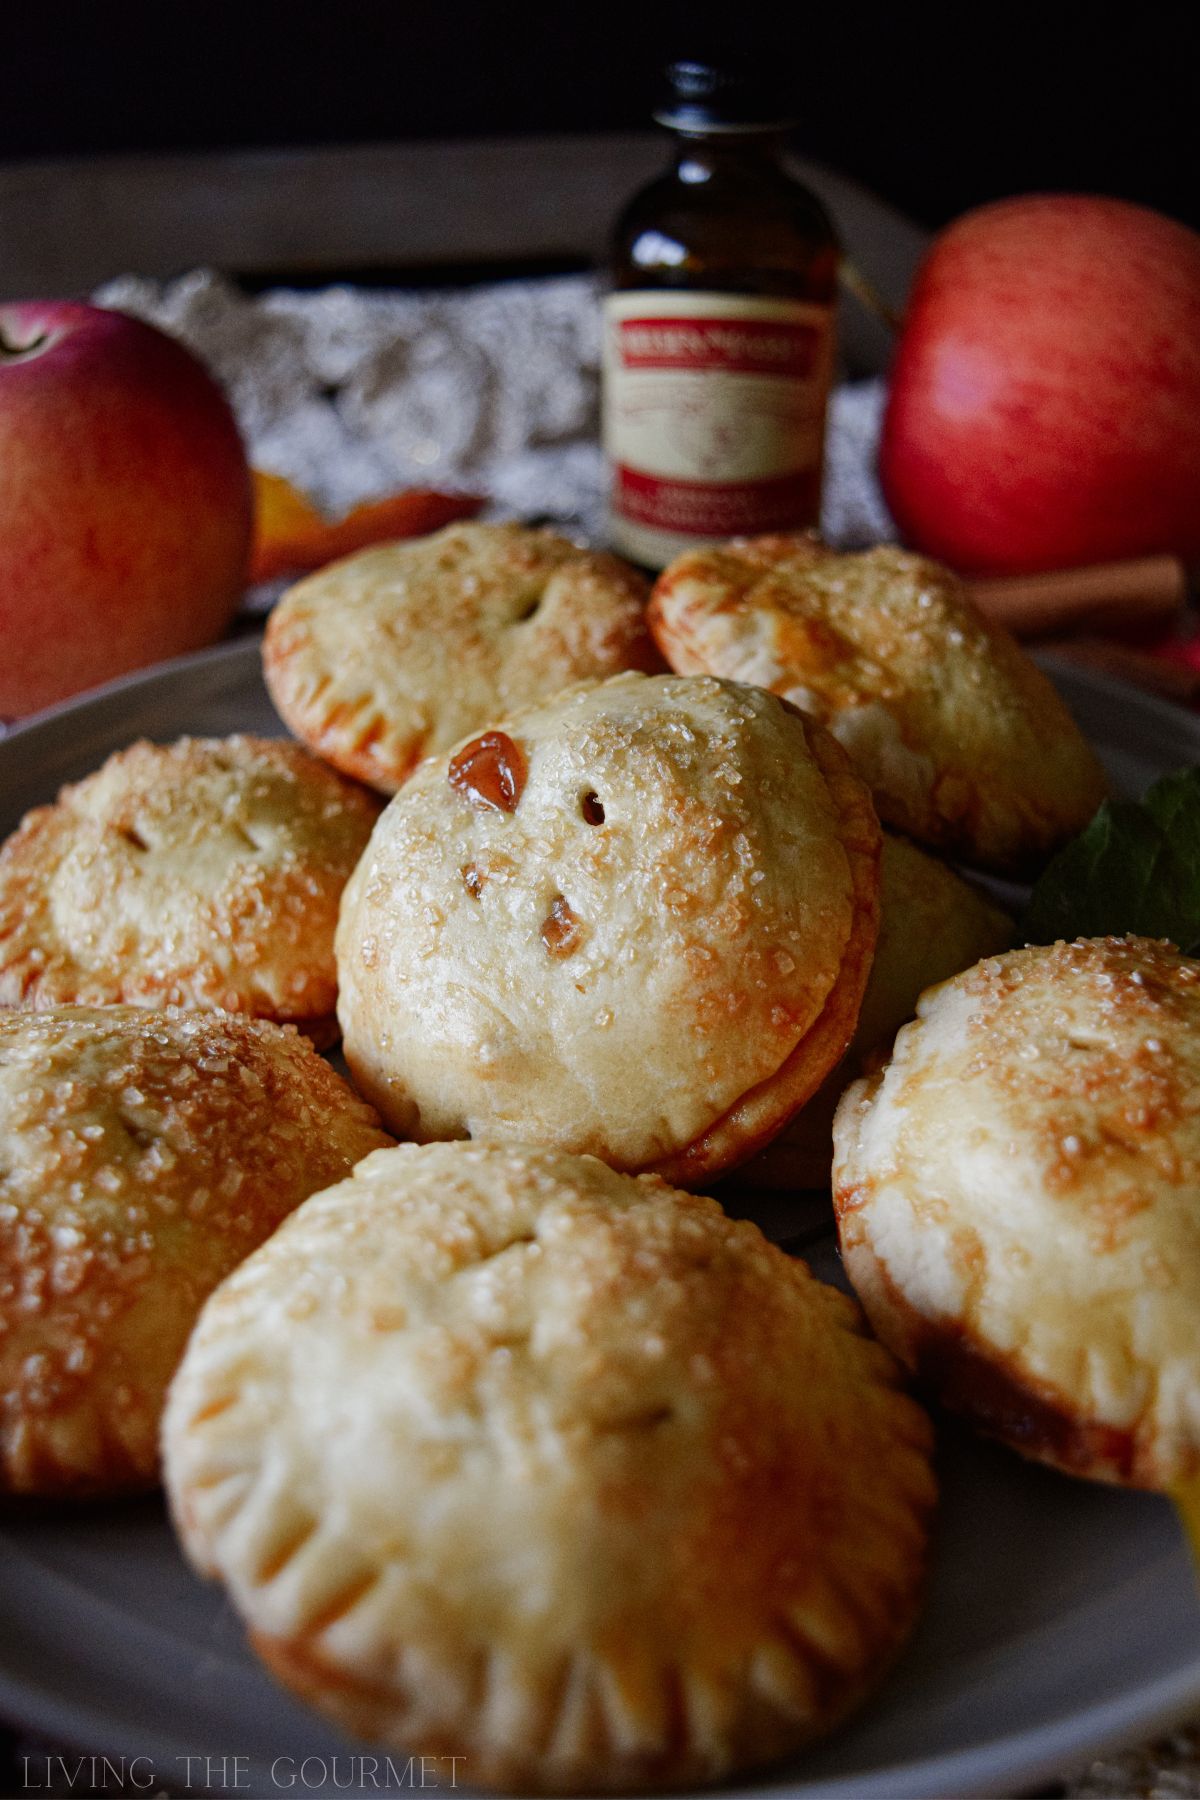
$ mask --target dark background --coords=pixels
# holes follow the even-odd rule
[[[646,124],[663,60],[732,40],[761,49],[795,92],[799,150],[855,176],[927,226],[999,194],[1032,189],[1100,190],[1149,203],[1200,227],[1196,148],[1198,77],[1183,6],[928,8],[773,7],[771,25],[734,0],[722,10],[738,22],[715,34],[696,25],[704,11],[692,5],[489,4],[427,0],[422,5],[298,0],[157,0],[137,5],[91,0],[87,5],[9,4],[0,31],[0,159],[59,154],[634,128]]]
[[[774,5],[769,25],[748,0],[724,0],[724,29],[701,28],[697,3],[629,5],[579,0],[537,5],[461,0],[322,0],[0,0],[0,159],[424,138],[637,129],[646,126],[665,60],[735,47],[759,52],[794,94],[799,151],[857,178],[923,224],[934,228],[968,207],[1011,192],[1049,189],[1106,192],[1158,207],[1200,229],[1197,157],[1200,73],[1189,6],[1141,4],[1114,9],[1079,5],[846,6],[835,0]],[[0,1794],[20,1791],[16,1751],[0,1731]]]

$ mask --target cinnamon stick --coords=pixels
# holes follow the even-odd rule
[[[1042,638],[1080,631],[1128,630],[1168,624],[1183,611],[1188,591],[1187,572],[1180,558],[1170,555],[1154,556],[1027,577],[968,580],[968,588],[980,609],[1019,636]]]

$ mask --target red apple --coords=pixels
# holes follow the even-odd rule
[[[252,490],[246,458],[231,410],[219,388],[193,355],[174,339],[132,317],[82,304],[48,301],[0,305],[0,716],[17,717],[134,668],[211,642],[222,633],[238,604],[248,560],[252,521]]]
[[[899,338],[882,440],[879,472],[892,514],[909,542],[967,573],[1029,573],[1163,551],[1200,559],[1200,235],[1148,209],[1106,198],[1046,195],[1011,199],[968,213],[939,235],[918,274]]]

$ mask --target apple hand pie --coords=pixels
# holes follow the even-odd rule
[[[423,759],[517,708],[546,699],[579,680],[662,666],[644,619],[648,585],[642,576],[613,556],[588,551],[549,530],[506,524],[459,524],[420,539],[386,545],[334,563],[291,588],[269,615],[263,649],[265,679],[277,708],[296,736],[335,767],[391,794]]]
[[[573,690],[426,762],[385,811],[344,897],[336,945],[345,1054],[356,1082],[398,1135],[423,1141],[471,1136],[542,1142],[691,1185],[750,1156],[806,1100],[841,1056],[854,1029],[877,930],[879,830],[868,793],[823,727],[763,691],[712,680],[629,674]]]
[[[661,574],[648,614],[657,640],[672,666],[684,674],[707,673],[762,685],[815,715],[838,737],[873,793],[881,820],[923,843],[982,867],[1011,872],[1037,868],[1059,844],[1085,825],[1105,794],[1105,781],[1097,760],[1051,684],[1005,631],[978,612],[956,575],[927,559],[888,546],[851,554],[834,553],[808,535],[749,538],[682,555]]]
[[[238,735],[223,739],[184,738],[164,747],[141,741],[111,756],[99,771],[62,790],[55,804],[32,810],[0,850],[0,1006],[48,1007],[69,1004],[184,1005],[241,1012],[299,1026],[320,1045],[336,1038],[333,938],[342,889],[368,840],[379,807],[374,798],[289,742]]]
[[[951,1406],[1017,1450],[1075,1474],[1153,1489],[1176,1489],[1200,1473],[1200,963],[1161,943],[1126,938],[1081,940],[994,957],[923,996],[916,1021],[900,1030],[889,1066],[846,1091],[835,1121],[835,1204],[847,1272],[881,1338]]]
[[[719,1778],[784,1754],[834,1727],[876,1683],[910,1630],[922,1593],[933,1486],[928,1418],[899,1387],[895,1362],[863,1329],[856,1305],[711,1202],[553,1150],[461,1144],[400,1147],[366,1159],[350,1179],[311,1200],[208,1301],[172,1388],[163,1424],[166,1480],[174,1521],[192,1562],[224,1583],[255,1647],[280,1679],[349,1730],[415,1754],[464,1756],[463,1778],[528,1793],[645,1791]]]
[[[164,1395],[200,1306],[219,1281],[313,1191],[343,1177],[367,1153],[389,1143],[373,1114],[296,1031],[222,1013],[67,1008],[0,1013],[0,1491],[59,1495],[104,1495],[151,1486],[157,1479],[159,1421]]]

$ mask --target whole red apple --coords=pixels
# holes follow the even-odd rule
[[[939,235],[918,274],[899,337],[882,440],[879,470],[886,498],[900,528],[911,544],[968,573],[1028,573],[1162,551],[1200,558],[1200,235],[1148,209],[1106,198],[1048,194],[1004,201],[967,214]]]
[[[161,331],[126,315],[81,304],[49,301],[0,304],[0,717],[17,717],[139,666],[204,645],[220,636],[238,604],[248,560],[252,520],[251,484],[246,458],[231,410],[217,385],[191,353]]]

